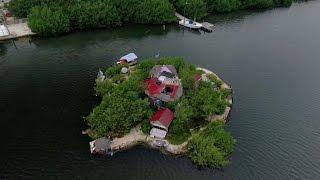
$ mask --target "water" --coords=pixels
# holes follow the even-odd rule
[[[210,34],[200,34],[190,31],[184,31],[175,25],[167,26],[164,32],[161,26],[133,26],[120,29],[78,33],[57,38],[38,38],[28,41],[16,42],[17,49],[12,43],[0,44],[0,178],[29,178],[38,177],[85,179],[92,178],[115,179],[248,179],[320,179],[320,173],[320,107],[320,83],[318,79],[320,75],[320,43],[319,0],[305,3],[295,4],[289,9],[278,9],[259,12],[242,12],[224,16],[209,17],[207,20],[216,24],[216,30]],[[97,101],[93,95],[93,82],[99,67],[104,68],[112,64],[117,58],[132,50],[142,57],[154,56],[159,50],[161,55],[183,56],[188,61],[216,72],[234,88],[234,105],[228,128],[237,141],[236,149],[231,157],[231,164],[221,170],[199,169],[186,157],[175,157],[163,155],[157,151],[139,147],[117,154],[110,158],[90,156],[88,143],[91,139],[81,134],[82,118],[88,114]]]

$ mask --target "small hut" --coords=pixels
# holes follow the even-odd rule
[[[178,76],[177,72],[174,66],[170,65],[155,65],[151,70],[151,77],[155,77],[159,78],[160,76],[164,76],[169,78],[173,78]]]
[[[170,125],[174,118],[174,114],[170,109],[166,108],[162,108],[159,110],[151,117],[150,122],[150,123],[153,127],[150,132],[150,136],[153,137],[160,138],[164,138],[166,135],[168,131]]]
[[[109,154],[111,151],[110,144],[110,140],[104,137],[102,138],[97,139],[93,141],[92,141],[89,143],[90,147],[91,154]]]
[[[137,64],[138,61],[136,60],[138,59],[137,55],[133,53],[130,53],[122,57],[118,60],[117,64],[126,65],[124,64],[133,65]]]

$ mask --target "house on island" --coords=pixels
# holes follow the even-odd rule
[[[134,65],[138,63],[138,62],[137,58],[138,59],[137,55],[133,53],[130,53],[122,57],[118,60],[117,64],[125,65],[127,64],[131,66],[132,65]]]
[[[157,65],[152,68],[152,69],[150,73],[151,74],[151,78],[147,79],[146,82],[146,86],[145,93],[150,97],[154,99],[158,99],[165,102],[174,101],[178,100],[181,96],[182,96],[183,92],[182,86],[179,78],[178,77],[176,69],[171,65]]]
[[[161,108],[151,117],[150,122],[151,126],[152,124],[152,130],[151,128],[150,135],[151,137],[163,139],[166,135],[168,131],[170,125],[174,118],[174,114],[170,109],[166,108]]]

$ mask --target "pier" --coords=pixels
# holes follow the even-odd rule
[[[19,23],[7,25],[4,26],[8,29],[9,35],[0,37],[0,41],[3,41],[13,39],[29,36],[35,35],[35,33],[33,33],[26,22],[21,22],[23,23]]]
[[[214,25],[208,22],[200,22],[200,23],[202,26],[201,30],[202,29],[204,31],[208,32],[212,32],[214,29]],[[180,20],[187,19],[187,20],[189,19],[185,17],[177,12],[176,11],[175,16]]]

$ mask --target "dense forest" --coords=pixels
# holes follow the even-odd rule
[[[256,9],[271,8],[279,6],[289,7],[292,4],[292,0],[54,0],[12,0],[9,5],[9,9],[18,17],[28,17],[28,22],[31,29],[40,35],[45,36],[53,36],[73,31],[80,30],[102,28],[109,28],[130,23],[143,24],[164,24],[174,22],[176,19],[174,15],[175,11],[185,15],[190,18],[202,19],[209,13],[225,13],[242,9]]]

